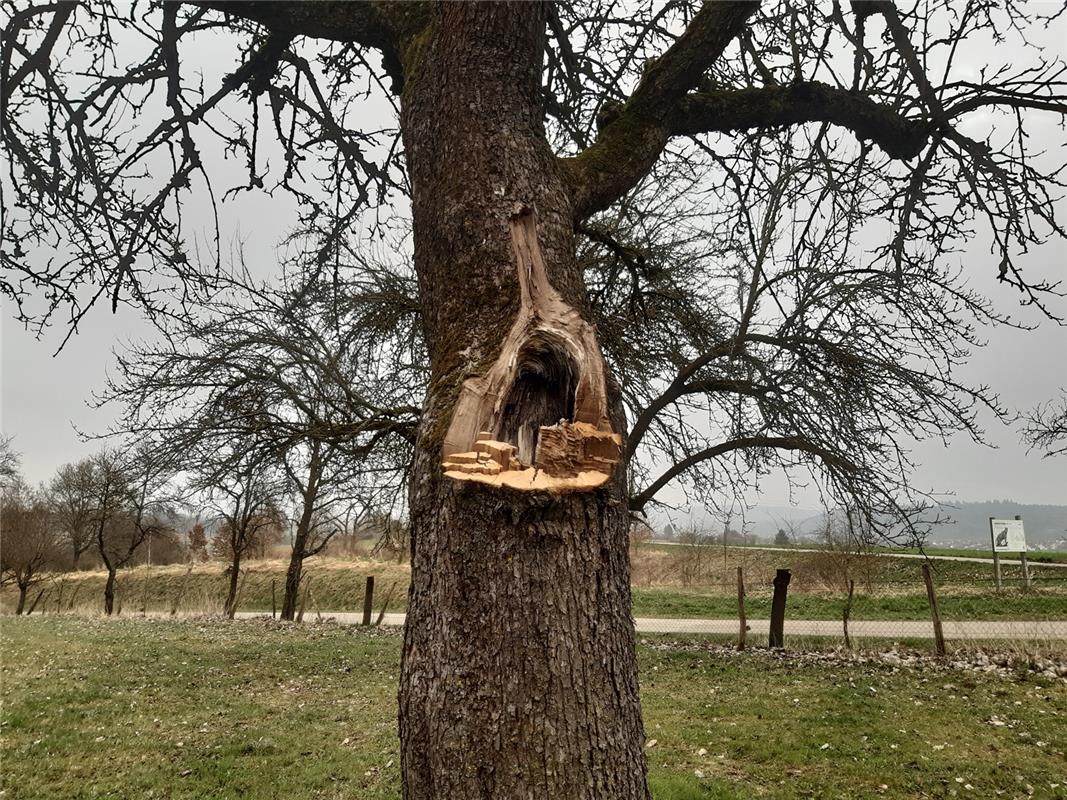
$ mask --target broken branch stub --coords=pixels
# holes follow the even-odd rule
[[[528,490],[582,491],[594,488],[608,481],[621,454],[621,437],[612,430],[608,417],[604,363],[593,327],[560,297],[549,281],[538,242],[534,213],[526,211],[511,218],[512,249],[520,290],[520,309],[496,360],[485,374],[465,380],[443,443],[443,469],[447,477]]]

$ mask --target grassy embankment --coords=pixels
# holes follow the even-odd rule
[[[75,800],[92,797],[238,798],[399,798],[395,705],[400,639],[396,632],[327,626],[282,627],[268,622],[188,622],[33,618],[3,622],[2,788],[4,800]],[[1062,797],[1067,778],[1063,733],[1067,720],[1067,689],[1064,682],[1024,673],[1010,676],[865,663],[812,661],[804,657],[775,658],[763,652],[713,653],[652,639],[638,647],[651,783],[656,800],[687,800],[691,798]]]
[[[729,618],[736,614],[736,566],[743,565],[748,595],[747,611],[750,618],[765,618],[769,613],[771,581],[777,566],[793,569],[787,613],[794,619],[839,619],[844,601],[843,575],[852,575],[857,583],[852,619],[924,619],[929,613],[918,560],[875,557],[848,561],[825,553],[785,553],[737,548],[693,550],[653,545],[638,547],[633,554],[634,614],[640,616]],[[997,594],[987,565],[969,562],[934,561],[940,604],[944,619],[1038,619],[1067,617],[1067,570],[1035,564],[1033,591],[1023,592],[1016,573],[1005,568],[1006,588]],[[224,565],[218,561],[195,565],[188,577],[184,565],[121,570],[118,591],[123,615],[138,614],[146,601],[149,612],[169,612],[179,595],[181,612],[218,613],[227,587]],[[361,610],[366,576],[376,576],[375,615],[389,594],[388,611],[403,611],[407,605],[408,565],[368,559],[315,558],[306,564],[311,588],[306,613]],[[84,613],[99,610],[105,577],[100,571],[58,575],[38,607],[44,611],[67,610],[73,598],[73,608]],[[249,561],[240,601],[241,611],[271,611],[273,590],[279,608],[287,563],[284,559]],[[0,592],[0,607],[9,612],[15,599],[11,586]]]

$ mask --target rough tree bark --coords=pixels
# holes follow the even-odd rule
[[[620,471],[600,487],[575,491],[522,490],[444,476],[445,439],[465,383],[490,374],[523,306],[518,267],[522,260],[515,232],[532,226],[547,280],[562,301],[586,321],[590,318],[581,274],[574,256],[572,199],[544,135],[538,93],[546,9],[542,4],[438,4],[432,24],[407,48],[401,118],[413,198],[415,261],[432,375],[419,435],[411,489],[412,575],[400,690],[400,733],[406,798],[648,798],[630,602],[626,501]],[[606,387],[601,401],[613,431],[623,430],[619,397],[599,358],[582,363],[580,347],[568,349],[566,337],[532,335],[511,373],[505,421],[497,417],[493,438],[504,439],[557,422],[582,410],[559,398],[584,382]]]

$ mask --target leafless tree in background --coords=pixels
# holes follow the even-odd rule
[[[20,480],[16,477],[6,482],[0,494],[0,576],[0,585],[11,583],[18,588],[18,598],[15,613],[20,616],[24,611],[28,590],[47,578],[47,571],[56,565],[60,557],[60,546],[54,533],[48,505],[41,493],[33,490]]]
[[[831,496],[889,533],[889,520],[910,529],[923,501],[910,495],[905,438],[977,431],[974,408],[1000,410],[991,394],[961,383],[955,372],[981,324],[1010,322],[970,291],[951,257],[980,231],[990,237],[998,277],[1039,308],[1055,287],[1023,273],[1018,255],[1064,235],[1053,211],[1063,162],[1034,150],[1028,131],[1037,113],[1060,119],[1066,110],[1063,60],[1033,45],[1047,24],[1064,24],[1041,4],[860,2],[831,5],[675,2],[622,9],[614,3],[238,3],[210,0],[121,9],[105,4],[4,5],[8,20],[0,50],[0,125],[14,201],[3,205],[3,288],[32,324],[66,311],[73,330],[95,302],[134,303],[164,322],[214,279],[219,240],[198,260],[181,224],[183,202],[218,202],[209,165],[220,148],[246,159],[248,181],[230,191],[288,190],[301,204],[297,227],[320,274],[333,273],[351,228],[388,229],[397,198],[410,197],[418,310],[429,371],[411,469],[412,583],[399,698],[405,797],[648,797],[629,600],[628,507],[643,508],[671,481],[688,481],[703,498],[784,466],[810,469]],[[451,479],[441,469],[446,433],[467,387],[490,374],[517,319],[526,319],[503,391],[516,399],[493,431],[542,430],[575,409],[604,408],[607,428],[629,436],[614,478],[595,490],[566,493],[506,491]],[[235,70],[206,80],[190,63],[205,35],[234,41]],[[629,232],[663,177],[674,200],[649,222],[682,221],[674,235]],[[561,317],[519,317],[537,264],[541,291]],[[396,126],[363,125],[372,102],[395,112]],[[577,329],[592,332],[578,360],[559,341]],[[585,680],[579,697],[558,676],[577,674]],[[44,296],[49,312],[36,315],[24,300]],[[112,58],[120,39],[141,55]],[[989,67],[977,71],[967,59],[978,50]],[[628,312],[611,329],[609,307]],[[861,230],[876,244],[860,250]]]
[[[19,477],[20,455],[14,448],[13,444],[14,436],[0,436],[0,488],[5,488],[17,483]]]
[[[139,548],[152,538],[164,535],[171,531],[175,497],[170,485],[173,474],[168,463],[158,457],[150,444],[144,442],[126,450],[106,449],[91,458],[90,498],[92,503],[91,522],[97,552],[107,573],[104,592],[104,613],[109,616],[114,612],[117,571],[132,562]]]
[[[372,276],[351,284],[344,282],[351,267],[325,278],[302,271],[286,272],[278,284],[256,287],[247,282],[232,282],[196,315],[171,324],[164,342],[132,348],[119,358],[119,370],[98,400],[121,404],[126,410],[114,433],[124,436],[148,430],[189,469],[203,471],[204,466],[226,484],[226,459],[241,473],[253,462],[280,474],[295,505],[291,555],[284,589],[282,619],[294,619],[304,559],[320,554],[339,527],[339,519],[356,503],[364,509],[394,505],[408,464],[418,415],[419,385],[424,378],[412,313],[398,310],[395,303],[414,305],[406,293],[397,293]]]
[[[1037,407],[1024,416],[1023,436],[1032,449],[1043,451],[1045,457],[1067,454],[1067,392],[1059,398]]]
[[[212,552],[230,562],[227,569],[228,585],[222,613],[231,618],[235,615],[242,562],[253,554],[263,556],[269,544],[279,540],[286,521],[281,506],[284,495],[284,484],[273,465],[264,464],[239,444],[226,451],[215,449],[216,443],[208,442],[198,451],[199,463],[186,488],[197,496],[219,524],[212,543]]]
[[[78,570],[81,556],[94,547],[93,508],[92,494],[94,470],[91,458],[61,466],[49,485],[48,496],[54,520],[70,551],[73,569]]]

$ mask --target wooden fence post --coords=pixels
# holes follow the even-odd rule
[[[395,580],[388,589],[380,611],[375,622],[375,626],[380,626],[386,613],[389,602],[397,584]]]
[[[362,625],[367,626],[371,624],[372,607],[373,601],[374,579],[373,575],[366,578]]]
[[[926,587],[934,630],[935,645],[938,656],[944,656],[946,651],[941,619],[939,613],[935,591],[930,568],[928,563],[923,563],[922,568],[924,580]]]
[[[791,579],[791,572],[787,569],[778,569],[772,583],[774,588],[772,599],[769,639],[769,647],[774,648],[784,648],[784,621],[788,586]]]
[[[849,631],[849,621],[853,603],[854,593],[854,580],[850,578],[848,585],[848,594],[846,603],[843,610],[843,630],[845,645],[847,649],[851,650],[851,643]]]
[[[745,608],[745,592],[742,566],[736,567],[737,579],[738,608],[739,618],[739,628],[738,651],[744,651],[746,643],[747,623]]]
[[[1024,584],[1024,590],[1028,591],[1031,587],[1031,576],[1029,571],[1027,558],[1025,549],[1020,554],[1020,555]],[[1015,520],[1020,520],[1023,518],[1019,515],[1015,515]]]
[[[272,578],[271,584],[272,602],[272,619],[276,619],[277,615],[276,592],[276,578]]]

